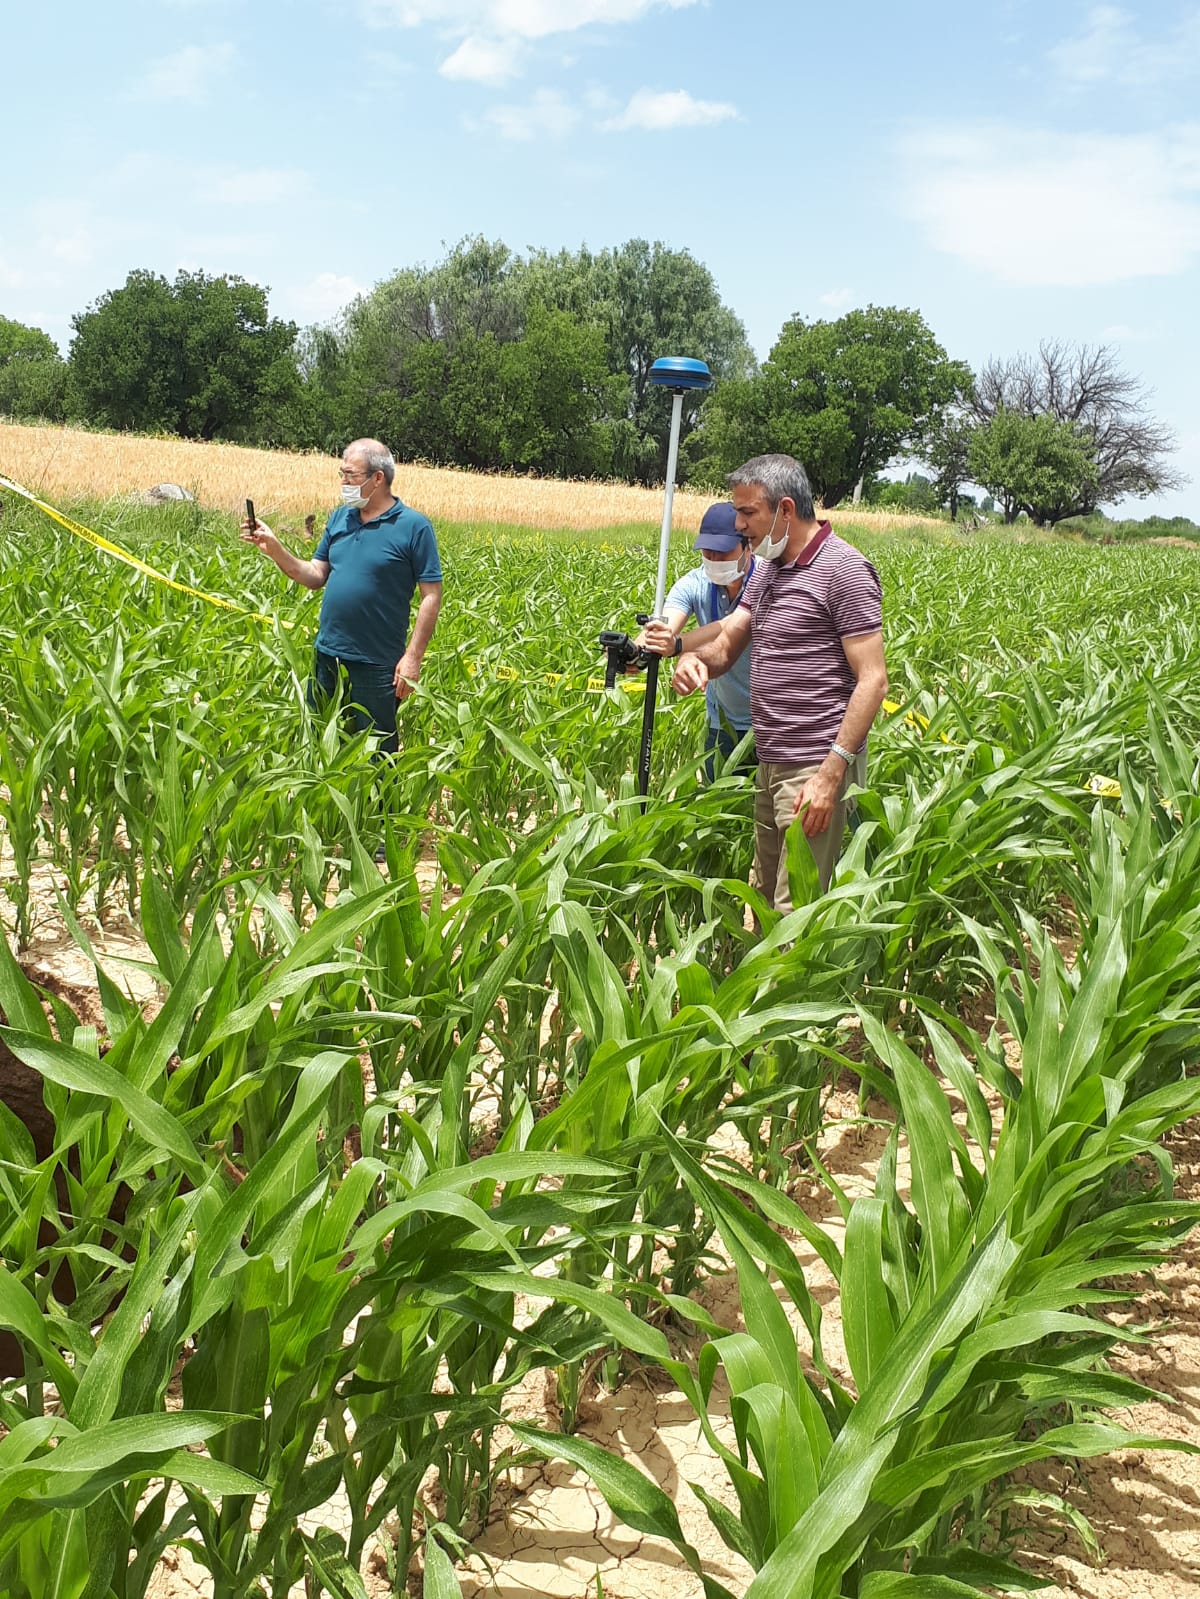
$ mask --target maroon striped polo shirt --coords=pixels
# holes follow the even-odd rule
[[[759,561],[739,603],[751,613],[751,718],[759,760],[781,763],[814,764],[823,761],[835,739],[856,682],[840,640],[882,630],[881,585],[874,566],[856,549],[832,532],[830,523],[824,522],[798,559],[789,564]]]

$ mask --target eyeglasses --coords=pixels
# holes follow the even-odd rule
[[[343,481],[351,482],[358,481],[363,481],[376,474],[352,469],[348,469],[343,467],[340,472],[340,476]]]

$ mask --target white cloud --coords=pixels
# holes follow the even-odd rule
[[[366,292],[366,287],[350,276],[323,271],[305,284],[293,290],[281,299],[286,299],[289,311],[295,310],[308,320],[323,321],[330,319],[353,299]]]
[[[307,175],[300,170],[260,168],[216,174],[201,183],[198,193],[199,198],[217,203],[239,205],[265,205],[293,199],[307,192],[310,183]]]
[[[914,132],[901,142],[906,207],[936,247],[996,277],[1026,285],[1091,285],[1182,273],[1200,253],[1200,123],[1143,135],[1074,134],[982,124],[972,127],[955,124]]]
[[[500,28],[526,38],[540,38],[557,33],[574,31],[591,24],[621,24],[635,21],[662,3],[670,9],[685,9],[697,0],[574,0],[570,5],[561,0],[492,0],[487,9],[493,13]]]
[[[596,24],[622,24],[636,21],[655,8],[682,9],[698,4],[698,0],[364,0],[364,15],[370,25],[411,27],[433,25],[462,36],[480,33],[496,38],[539,39]]]
[[[561,91],[543,88],[537,91],[530,102],[523,105],[513,104],[493,108],[486,113],[484,122],[506,139],[519,142],[527,142],[539,137],[560,138],[568,134],[579,121],[578,111]]]
[[[516,74],[520,58],[520,49],[517,41],[510,39],[489,39],[470,34],[439,67],[439,72],[448,79],[493,83],[499,83]]]
[[[233,45],[228,42],[209,46],[189,46],[152,62],[140,86],[142,95],[155,100],[178,100],[201,103],[207,98],[214,81],[224,75],[235,59],[236,53]]]
[[[1049,59],[1065,80],[1080,87],[1108,82],[1145,86],[1200,73],[1200,6],[1192,5],[1165,34],[1156,39],[1141,38],[1133,14],[1117,5],[1103,4],[1092,7],[1083,31],[1063,40],[1049,52]]]
[[[647,89],[640,89],[634,93],[624,111],[602,124],[609,131],[637,129],[654,131],[711,124],[738,117],[736,107],[729,103],[697,100],[685,90],[658,92]]]
[[[822,305],[835,310],[844,310],[854,303],[854,292],[848,287],[839,287],[830,290],[820,295],[819,300]]]
[[[656,9],[682,10],[697,4],[702,0],[359,0],[366,24],[378,28],[432,28],[455,45],[438,70],[449,79],[497,84],[516,74],[523,64],[528,46],[551,37],[574,33],[591,26],[613,26],[634,23]],[[561,68],[575,64],[573,58],[558,61]]]

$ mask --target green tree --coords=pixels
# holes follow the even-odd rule
[[[58,350],[53,340],[43,331],[0,315],[0,366],[5,366],[15,359],[34,360],[58,356]]]
[[[0,316],[0,413],[20,418],[62,421],[65,415],[67,364],[63,361],[53,340],[41,330]]]
[[[705,419],[702,465],[709,479],[723,475],[751,454],[776,451],[791,454],[805,465],[816,496],[828,507],[836,504],[902,452],[917,453],[943,408],[971,386],[971,373],[963,363],[950,360],[918,312],[892,307],[866,307],[832,321],[808,322],[797,316],[787,321],[757,380],[727,385],[715,395]]]
[[[134,271],[121,289],[111,291],[74,319],[69,395],[72,415],[113,428],[172,431],[186,437],[258,440],[276,432],[275,417],[287,402],[299,400],[299,380],[294,357],[296,325],[269,317],[266,290],[237,277],[180,272],[173,283],[148,271]]]
[[[1102,505],[1130,497],[1142,497],[1181,487],[1187,480],[1168,466],[1166,458],[1177,446],[1173,433],[1150,416],[1144,384],[1121,367],[1113,350],[1105,346],[1072,346],[1060,341],[1046,341],[1035,356],[1024,355],[990,361],[981,371],[971,399],[978,421],[989,424],[1002,410],[1029,418],[1045,417],[1066,427],[1086,449],[1094,471],[1080,479],[1076,501],[1052,520],[1071,514],[1087,515]],[[1052,495],[1047,510],[1058,506],[1057,497]],[[1039,436],[1050,438],[1051,429]]]
[[[603,473],[652,481],[665,471],[670,419],[670,400],[648,384],[650,366],[662,354],[688,354],[705,360],[718,378],[753,368],[741,323],[721,304],[710,274],[687,253],[636,240],[611,250],[514,256],[501,241],[463,239],[441,263],[398,271],[349,308],[338,328],[305,335],[300,361],[319,426],[335,438],[376,432],[404,457],[465,465],[580,475]],[[703,394],[685,404],[682,437],[696,426]]]
[[[972,479],[995,495],[1003,509],[1005,522],[1011,524],[1023,510],[1037,526],[1051,525],[1074,513],[1076,507],[1095,493],[1097,469],[1087,441],[1068,423],[1047,415],[1029,416],[1020,412],[1001,409],[972,432],[968,462]]]
[[[323,418],[332,443],[358,434],[385,437],[401,457],[455,462],[460,454],[433,424],[442,407],[436,403],[432,416],[413,413],[429,399],[430,388],[460,351],[476,348],[489,334],[497,344],[520,337],[525,325],[524,299],[512,273],[512,256],[506,245],[477,236],[460,241],[440,264],[399,270],[349,306],[337,327],[308,336],[304,342],[304,362],[317,413]]]
[[[873,497],[871,503],[884,507],[905,510],[925,515],[935,512],[940,504],[936,486],[931,479],[919,473],[908,473],[903,481],[894,481],[883,485]]]
[[[969,459],[973,426],[969,414],[959,406],[944,410],[936,415],[927,431],[921,457],[934,473],[933,482],[937,505],[948,507],[952,520],[957,520],[962,483],[970,478]]]
[[[611,391],[609,420],[614,474],[641,482],[661,482],[665,476],[671,417],[671,397],[649,383],[650,367],[660,357],[675,355],[705,360],[718,386],[747,377],[756,369],[743,324],[722,301],[711,272],[687,251],[638,238],[599,252],[534,253],[518,271],[530,300],[573,313],[580,320],[602,330],[609,374],[617,381]],[[704,390],[685,395],[681,416],[680,479],[687,479],[691,455],[688,444],[709,402]]]

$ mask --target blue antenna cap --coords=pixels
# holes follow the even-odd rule
[[[694,390],[711,388],[713,381],[709,369],[704,361],[683,357],[663,357],[653,363],[647,379],[651,385],[677,390]]]

